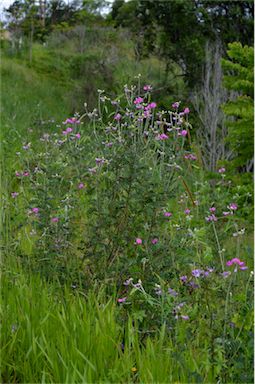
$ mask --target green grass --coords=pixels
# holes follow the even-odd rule
[[[172,354],[173,348],[171,340],[164,327],[156,333],[155,337],[148,337],[143,345],[139,343],[138,328],[130,317],[123,328],[117,320],[119,309],[116,304],[116,298],[107,299],[102,290],[98,293],[89,293],[85,296],[83,292],[74,292],[68,287],[60,287],[57,283],[49,285],[38,276],[25,276],[20,269],[12,266],[9,270],[6,266],[2,278],[2,301],[1,305],[2,327],[2,345],[1,366],[3,382],[20,382],[65,383],[88,382],[94,383],[105,382],[116,382],[120,383],[137,382],[170,382],[181,379],[183,382],[188,379],[181,364],[174,363]],[[132,368],[137,368],[137,373],[132,372]],[[125,347],[123,352],[122,343]]]
[[[69,105],[66,96],[67,91],[56,82],[35,72],[30,68],[10,58],[2,58],[1,67],[1,135],[4,141],[3,143],[8,149],[8,156],[12,155],[16,150],[20,150],[19,146],[21,137],[27,136],[28,129],[33,129],[35,121],[39,121],[53,119],[60,121],[69,113]]]

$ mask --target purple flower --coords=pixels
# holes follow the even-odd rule
[[[11,195],[12,198],[16,198],[19,194],[18,192],[12,192]]]
[[[122,117],[120,113],[118,113],[114,116],[114,120],[119,121]]]
[[[74,130],[70,127],[67,127],[66,132],[68,133],[70,133]]]
[[[185,114],[189,114],[190,112],[190,110],[187,106],[185,109],[184,107],[183,113]]]
[[[140,280],[139,279],[138,283],[133,284],[133,288],[134,287],[138,289],[140,289],[142,286],[142,284]]]
[[[130,278],[126,280],[123,284],[123,285],[128,286],[132,283],[133,279],[134,278]]]
[[[178,295],[178,294],[174,289],[170,288],[168,288],[168,293],[173,297],[179,296]]]
[[[228,207],[229,209],[233,211],[238,209],[238,208],[237,204],[233,203],[230,203]]]
[[[205,221],[212,222],[216,222],[218,220],[216,216],[213,214],[205,218],[207,220]]]
[[[57,223],[59,220],[59,218],[57,217],[53,217],[51,220],[52,223]]]
[[[199,269],[196,269],[192,270],[192,275],[197,278],[200,277],[203,272],[203,271]]]
[[[186,275],[184,275],[180,277],[180,279],[182,282],[186,282],[188,278]]]
[[[31,145],[31,143],[29,143],[23,146],[24,151],[25,150],[26,150],[30,149]]]
[[[142,239],[138,238],[137,239],[136,237],[135,244],[140,245],[142,244]]]
[[[145,110],[143,114],[144,119],[145,118],[147,118],[151,117],[150,110]]]
[[[249,268],[246,266],[240,266],[239,269],[242,270],[247,270]]]
[[[32,208],[31,212],[35,214],[38,214],[39,212],[39,208],[35,207],[33,208]]]
[[[179,108],[180,102],[175,102],[172,104],[172,108],[177,109]]]
[[[120,303],[124,303],[127,299],[127,297],[125,297],[117,299],[117,302]]]
[[[156,136],[156,140],[161,140],[159,141],[166,140],[169,138],[168,135],[165,134],[165,133],[161,133],[163,134],[160,134]]]
[[[209,211],[213,213],[214,211],[215,213],[216,209],[215,207],[211,207],[210,209],[209,207]]]
[[[156,244],[158,243],[158,239],[156,238],[155,238],[151,240],[151,243],[155,245]]]
[[[101,165],[105,163],[105,159],[103,158],[97,158],[95,159],[96,163],[96,164]]]
[[[15,174],[16,177],[20,177],[21,176],[20,172],[16,171]]]
[[[223,211],[223,215],[226,216],[230,215],[232,213],[228,211]]]
[[[81,137],[80,133],[78,133],[75,135],[77,139],[80,139]]]
[[[82,183],[79,183],[78,188],[78,189],[82,189],[86,186]]]
[[[178,304],[174,309],[175,311],[179,311],[186,303],[187,302],[182,302]]]
[[[218,173],[222,174],[225,173],[225,168],[223,167],[219,169],[218,168]]]
[[[188,209],[185,209],[184,213],[187,215],[189,215],[191,211],[191,210],[187,208]]]
[[[195,281],[190,281],[189,286],[190,286],[194,289],[195,289],[199,288],[199,285],[194,282]]]
[[[224,278],[226,278],[231,275],[231,272],[229,271],[225,271],[221,273],[221,276]]]
[[[164,212],[164,216],[167,217],[171,217],[172,215],[172,213],[170,212]]]
[[[30,175],[31,174],[27,171],[24,171],[23,174],[24,177],[26,177]]]
[[[189,316],[187,315],[181,315],[180,317],[184,320],[189,320]]]

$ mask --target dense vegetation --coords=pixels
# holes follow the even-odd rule
[[[109,14],[103,17],[100,12],[107,6],[105,1],[72,2],[68,5],[60,1],[39,2],[18,0],[6,11],[11,40],[1,40],[2,176],[1,174],[2,216],[1,374],[3,383],[99,383],[253,383],[253,192],[251,183],[253,166],[253,51],[252,45],[253,3],[249,1],[115,1]]]

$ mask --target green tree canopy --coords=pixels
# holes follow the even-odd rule
[[[228,126],[229,130],[227,140],[235,155],[233,161],[233,165],[236,167],[241,167],[247,171],[251,170],[253,162],[254,142],[253,130],[254,124],[254,48],[246,45],[244,46],[240,43],[237,42],[229,44],[227,53],[229,58],[221,60],[225,72],[224,83],[227,89],[233,91],[236,96],[224,105],[223,109],[225,113],[229,118]]]

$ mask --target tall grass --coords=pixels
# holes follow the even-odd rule
[[[105,290],[101,288],[86,293],[75,286],[61,286],[57,281],[50,284],[43,280],[40,276],[24,274],[20,266],[10,258],[5,263],[2,275],[1,322],[1,371],[2,383],[101,383],[105,382],[120,383],[196,383],[203,382],[210,383],[217,382],[219,373],[223,369],[222,350],[216,342],[212,351],[210,344],[210,338],[200,332],[190,333],[189,327],[185,321],[179,324],[178,329],[173,330],[164,324],[159,328],[146,334],[140,329],[139,322],[130,315],[124,319],[120,316],[122,312],[121,304],[117,303],[114,291],[110,299],[106,297]],[[236,382],[234,373],[229,365],[226,382]],[[250,379],[242,380],[240,375],[239,382],[248,383]],[[249,369],[249,359],[245,363]]]

